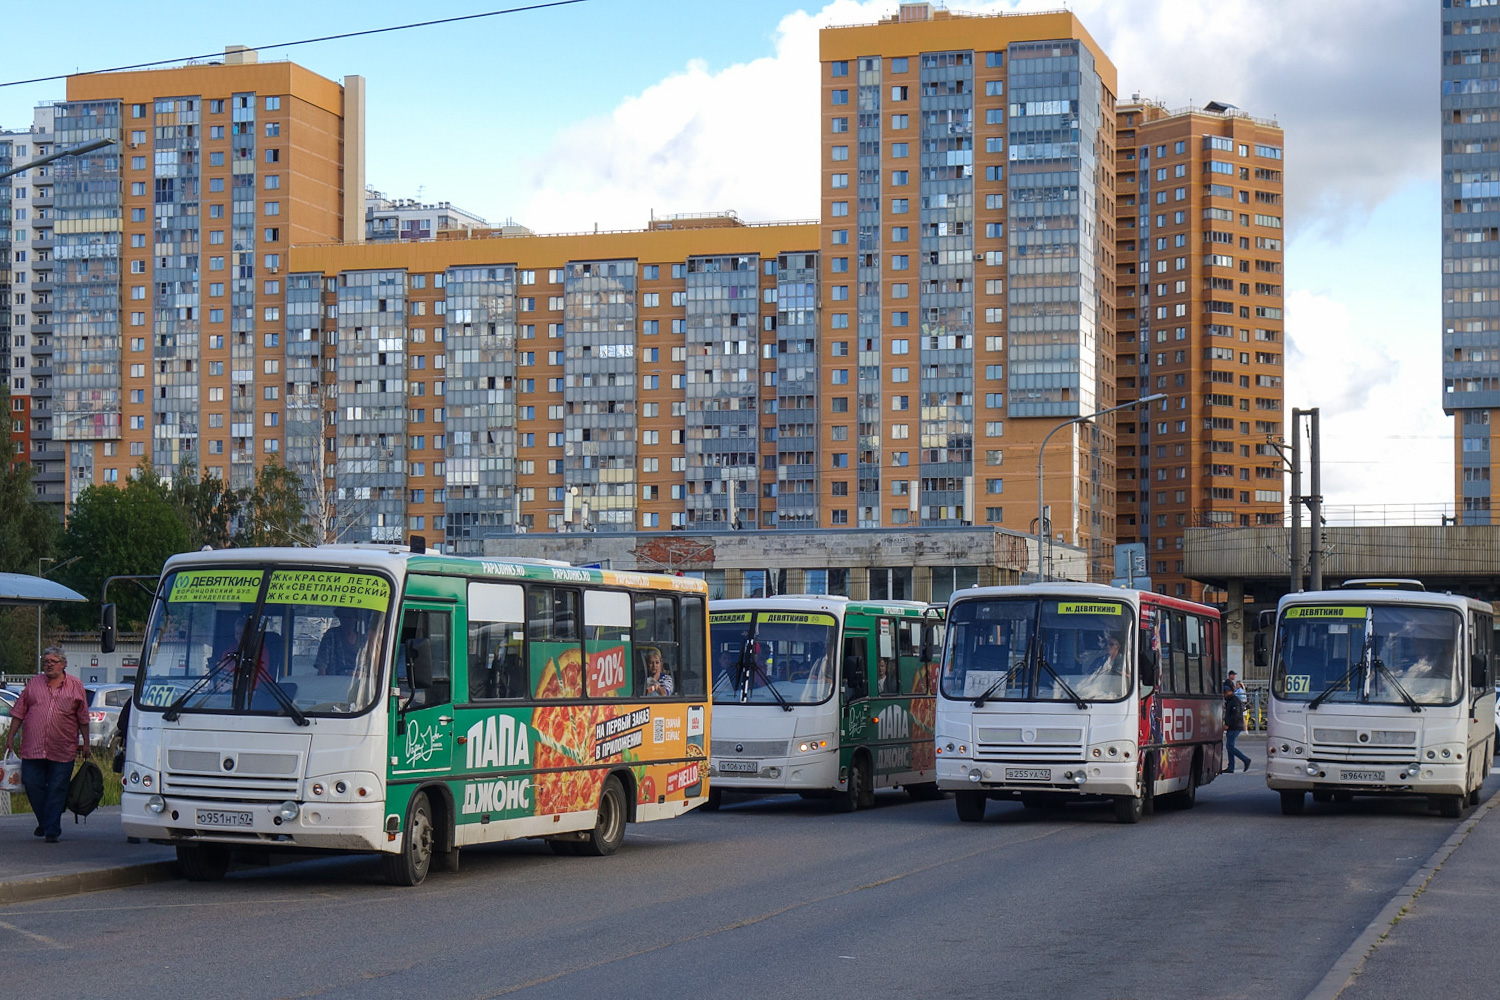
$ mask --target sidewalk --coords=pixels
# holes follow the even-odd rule
[[[1438,868],[1388,925],[1378,929],[1381,935],[1352,978],[1335,995],[1338,1000],[1408,1000],[1422,997],[1491,995],[1495,982],[1494,953],[1497,942],[1496,917],[1500,910],[1500,818],[1489,814],[1500,809],[1500,802],[1488,801],[1466,815],[1454,835],[1463,837],[1445,856],[1446,846],[1435,855]]]
[[[0,905],[177,878],[174,849],[149,843],[129,844],[120,828],[120,807],[102,807],[75,825],[72,813],[64,813],[60,843],[48,844],[33,835],[35,820],[29,810],[19,815],[0,815]]]

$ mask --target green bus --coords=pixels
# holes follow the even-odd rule
[[[724,790],[763,794],[795,792],[806,798],[830,798],[841,812],[870,807],[876,789],[900,787],[916,798],[941,797],[936,784],[933,731],[935,683],[943,634],[942,609],[907,601],[855,601],[831,596],[789,595],[776,597],[715,601],[710,608],[710,639],[715,665],[713,690],[714,734],[710,745],[711,809],[719,805]]]
[[[175,845],[184,871],[195,881],[223,877],[232,849],[379,852],[389,881],[410,886],[422,881],[434,860],[454,871],[460,847],[519,838],[544,838],[557,853],[607,855],[619,848],[628,822],[673,818],[706,801],[705,754],[709,720],[706,586],[694,578],[581,569],[558,562],[456,557],[375,546],[212,550],[174,556],[165,565],[147,627],[130,719],[122,812],[126,834]]]

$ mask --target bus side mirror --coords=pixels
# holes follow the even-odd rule
[[[922,639],[919,656],[923,664],[929,663],[933,660],[934,650],[934,645],[930,630],[923,629]]]
[[[1264,610],[1258,613],[1256,627],[1259,632],[1269,632],[1274,628],[1275,620],[1275,610]]]
[[[116,648],[116,609],[114,605],[106,603],[101,606],[100,633],[100,649],[102,653],[113,653]]]
[[[1266,633],[1262,631],[1256,633],[1254,637],[1254,664],[1259,667],[1267,666],[1269,661],[1268,652],[1268,638]]]
[[[1158,666],[1156,654],[1151,651],[1146,651],[1140,660],[1140,674],[1142,686],[1155,687],[1158,680]]]

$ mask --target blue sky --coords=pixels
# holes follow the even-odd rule
[[[817,213],[817,27],[870,22],[895,10],[897,0],[591,0],[576,5],[287,49],[266,49],[261,59],[290,58],[332,79],[360,73],[368,84],[367,181],[392,196],[450,201],[497,223],[511,218],[540,232],[641,228],[650,214],[735,209],[747,220],[812,219]],[[1437,0],[1325,0],[1317,5],[1267,0],[1077,0],[1068,4],[1117,63],[1121,98],[1137,93],[1176,109],[1221,99],[1286,129],[1288,406],[1321,407],[1326,499],[1333,505],[1443,504],[1452,497],[1451,423],[1440,410],[1440,289],[1437,107],[1439,8]],[[145,17],[117,3],[70,3],[64,47],[53,7],[21,3],[6,11],[10,39],[0,81],[191,55],[502,8],[499,0],[432,0],[419,6],[375,0],[357,3],[268,0]],[[61,82],[0,89],[0,127],[25,128],[36,102],[65,96]],[[995,12],[1056,8],[1065,0],[951,0],[954,10]]]

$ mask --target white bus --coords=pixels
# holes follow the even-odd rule
[[[628,822],[673,818],[704,802],[708,702],[706,585],[692,578],[578,568],[555,562],[455,557],[368,546],[205,551],[175,556],[166,563],[147,627],[127,739],[122,817],[126,834],[174,845],[188,879],[207,880],[224,875],[231,849],[377,851],[392,883],[420,883],[433,862],[456,868],[460,847],[517,838],[545,838],[555,853],[607,855],[619,848]]]
[[[1215,608],[1149,592],[1086,584],[1046,583],[961,590],[950,599],[936,719],[936,757],[939,788],[953,791],[960,821],[982,821],[989,799],[1018,799],[1027,808],[1084,800],[1111,800],[1119,822],[1136,823],[1165,795],[1184,808],[1194,805],[1197,788],[1214,780],[1222,759],[1223,716],[1220,617]]]
[[[842,812],[871,806],[875,789],[902,787],[915,799],[937,797],[933,758],[933,687],[942,635],[942,609],[908,601],[851,601],[841,596],[787,596],[712,602],[710,610],[711,645],[715,662],[710,807],[716,807],[724,790],[764,794],[794,792],[808,798],[831,798]]]
[[[1493,620],[1492,605],[1463,597],[1417,591],[1408,582],[1359,581],[1359,586],[1287,595],[1278,603],[1267,729],[1267,785],[1280,793],[1283,814],[1301,815],[1308,791],[1317,802],[1346,801],[1354,795],[1424,796],[1445,817],[1458,818],[1466,804],[1477,804],[1479,789],[1490,770],[1495,734],[1491,655]]]

